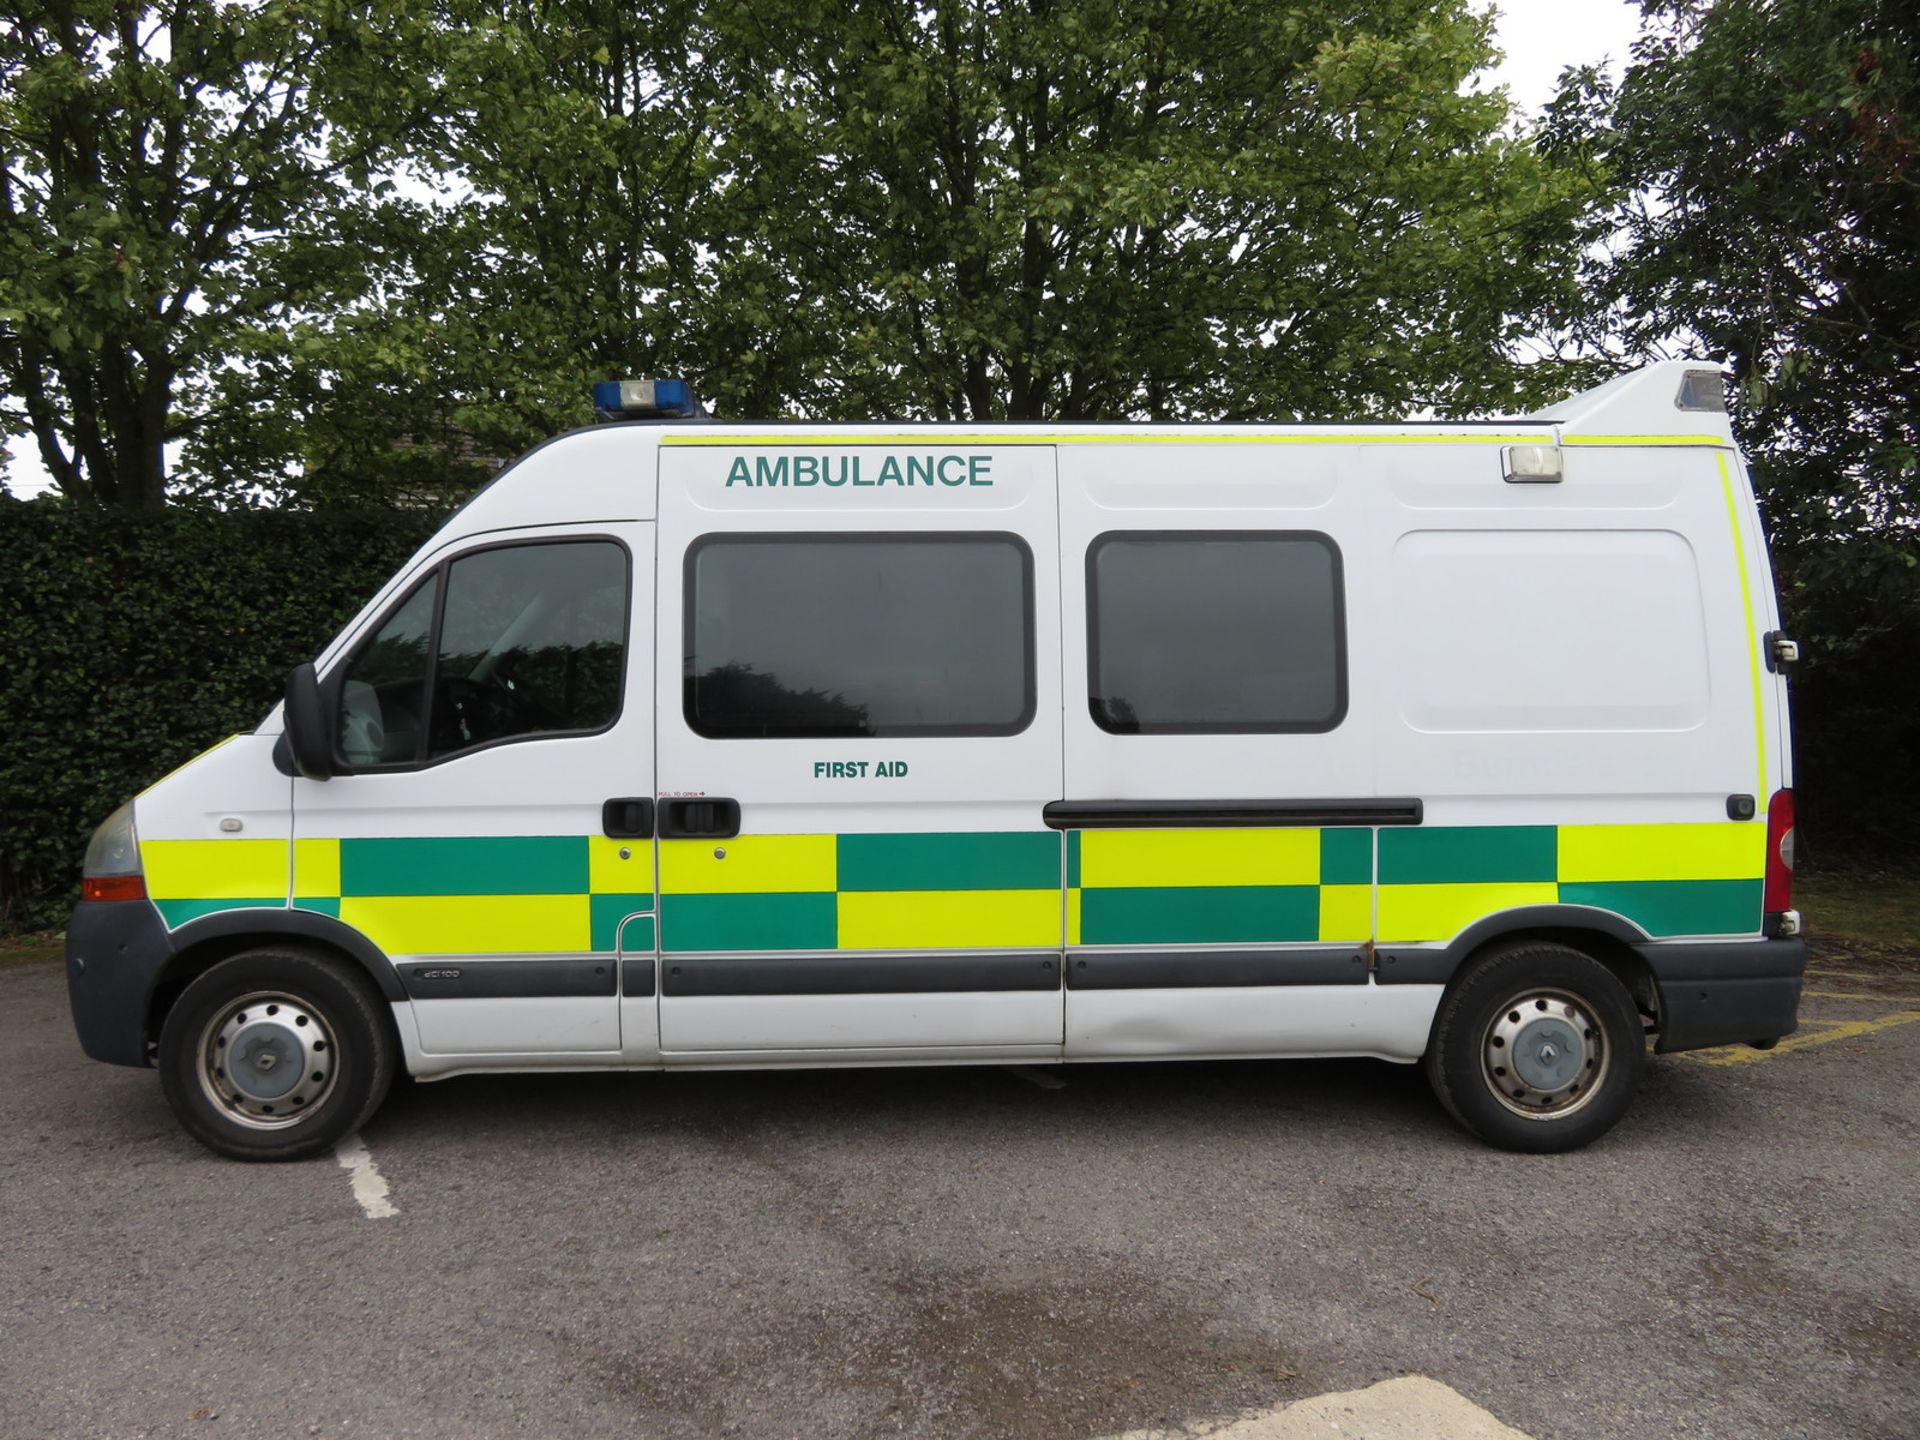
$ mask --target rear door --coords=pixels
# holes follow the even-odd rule
[[[663,436],[658,641],[662,1048],[671,1055],[1056,1053],[1061,1042],[1062,844],[1041,813],[1061,792],[1057,544],[1051,447],[972,444],[957,438],[795,436],[776,432],[744,438],[692,433]]]

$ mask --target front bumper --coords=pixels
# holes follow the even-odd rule
[[[1795,1031],[1806,960],[1806,944],[1799,938],[1772,938],[1763,940],[1715,944],[1689,942],[1649,944],[1635,947],[1651,968],[1658,991],[1660,1026],[1655,1050],[1661,1053],[1777,1039]]]
[[[149,1066],[147,1016],[155,983],[174,952],[170,936],[156,908],[147,900],[81,902],[75,907],[68,925],[66,943],[68,991],[74,1023],[83,1051],[94,1060],[133,1066]]]

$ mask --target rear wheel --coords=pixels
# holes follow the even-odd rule
[[[208,1147],[233,1159],[293,1160],[324,1150],[358,1129],[378,1107],[394,1077],[397,1047],[384,1003],[363,974],[343,962],[304,951],[263,948],[238,954],[212,967],[188,985],[162,1027],[158,1061],[164,1092],[182,1127]]]
[[[1428,1077],[1440,1101],[1457,1120],[1489,1144],[1515,1151],[1554,1152],[1579,1148],[1608,1131],[1627,1110],[1639,1086],[1645,1046],[1642,1024],[1630,993],[1603,964],[1576,949],[1546,942],[1525,942],[1477,957],[1448,990],[1439,1011],[1425,1061]]]

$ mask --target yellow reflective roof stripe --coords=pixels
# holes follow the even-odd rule
[[[670,447],[830,447],[923,445],[939,442],[1002,446],[1074,444],[1078,445],[1319,444],[1552,444],[1550,433],[1436,434],[1389,432],[1273,434],[1170,433],[1124,434],[986,433],[944,430],[882,434],[780,433],[761,435],[727,435],[662,433],[660,444]],[[1684,437],[1672,443],[1711,444],[1721,443],[1709,437]]]
[[[1734,487],[1732,474],[1724,454],[1719,457],[1719,468],[1738,570],[1747,643],[1751,689],[1757,776],[1757,804],[1765,809],[1770,799],[1768,781],[1767,742],[1760,642],[1755,623],[1753,591],[1742,530],[1742,515]]]
[[[1617,436],[1597,435],[1563,436],[1559,444],[1570,446],[1689,446],[1731,449],[1731,441],[1718,437],[1706,435],[1623,435]]]

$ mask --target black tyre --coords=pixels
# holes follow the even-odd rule
[[[1590,956],[1563,945],[1526,941],[1479,956],[1453,981],[1440,1006],[1424,1063],[1430,1083],[1445,1108],[1471,1132],[1500,1149],[1537,1153],[1567,1151],[1587,1144],[1608,1131],[1627,1110],[1638,1089],[1644,1062],[1644,1029],[1632,996],[1611,971]]]
[[[161,1032],[158,1061],[166,1100],[187,1132],[220,1155],[247,1160],[293,1160],[327,1149],[365,1124],[385,1097],[396,1070],[397,1045],[387,1007],[366,976],[345,962],[297,949],[259,948],[224,960],[191,982],[168,1014]]]

